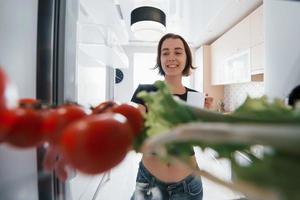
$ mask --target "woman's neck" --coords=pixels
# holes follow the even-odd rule
[[[165,82],[168,86],[170,89],[172,94],[182,94],[186,92],[186,90],[182,83],[182,77],[180,76],[165,76]]]

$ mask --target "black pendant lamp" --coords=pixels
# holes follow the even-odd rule
[[[154,41],[160,39],[161,36],[165,33],[166,27],[166,16],[164,12],[160,9],[155,7],[149,6],[142,6],[134,9],[131,13],[131,29],[137,39],[150,41]]]

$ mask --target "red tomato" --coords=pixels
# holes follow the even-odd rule
[[[118,105],[119,104],[111,100],[109,100],[104,102],[103,102],[98,105],[97,106],[92,108],[92,114],[99,114],[107,112],[111,112],[113,108],[117,107]]]
[[[81,106],[73,104],[69,105],[70,104],[66,105],[63,105],[55,109],[49,109],[48,111],[43,114],[44,118],[44,122],[43,124],[42,131],[46,136],[47,140],[51,142],[52,143],[57,143],[61,135],[61,131],[68,125],[71,123],[76,121],[86,116],[87,116],[87,114],[84,109]]]
[[[98,115],[92,115],[76,122],[68,126],[63,133],[60,141],[61,151],[68,162],[75,168],[87,174],[94,174],[101,173],[110,169],[122,161],[126,155],[132,142],[132,131],[127,122],[127,120],[123,115],[112,113],[105,113]]]
[[[3,129],[0,124],[1,129],[0,127],[0,143],[2,143],[5,139],[7,132],[8,131],[4,130]]]
[[[5,95],[5,91],[7,87],[8,82],[8,78],[6,74],[2,68],[0,68],[0,108],[3,109],[1,108],[6,108]]]
[[[118,106],[113,108],[112,111],[115,113],[119,113],[123,115],[127,118],[130,125],[133,130],[134,136],[136,136],[142,131],[144,124],[144,119],[139,109],[138,109],[136,104],[131,103],[129,104],[122,104]]]
[[[8,132],[11,128],[12,127],[14,122],[16,118],[12,115],[12,111],[8,110],[2,110],[0,113],[0,143],[6,140],[5,139],[5,138]]]
[[[22,98],[18,100],[18,106],[24,108],[30,108],[37,109],[41,108],[42,104],[40,100],[35,99],[31,98]]]
[[[41,115],[36,111],[32,109],[16,108],[18,109],[14,109],[7,112],[7,121],[11,126],[9,130],[6,135],[6,142],[14,146],[23,148],[32,147],[33,147],[40,144],[43,140],[43,134],[41,133],[42,119]]]

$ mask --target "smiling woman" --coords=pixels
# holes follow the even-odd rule
[[[174,66],[182,67],[182,75],[185,76],[189,76],[190,74],[190,69],[195,69],[192,65],[192,57],[190,49],[187,43],[181,36],[173,34],[165,34],[167,35],[163,36],[158,45],[157,51],[157,55],[161,55],[156,58],[157,65],[154,67],[159,69],[159,74],[165,76],[167,72],[163,71],[168,67],[171,68],[172,64],[174,68]]]
[[[203,195],[202,184],[201,178],[193,175],[193,171],[192,170],[180,165],[168,162],[169,163],[163,162],[155,154],[147,155],[143,155],[142,160],[140,163],[136,181],[136,188],[131,200],[158,199],[170,199],[177,198],[187,200],[201,200]],[[177,96],[184,101],[186,101],[188,92],[196,92],[196,91],[186,87],[182,83],[183,76],[189,76],[192,68],[192,58],[190,49],[185,40],[179,35],[169,33],[162,37],[158,44],[156,64],[155,68],[158,68],[159,74],[163,76],[165,82],[173,95]],[[157,89],[154,85],[150,84],[139,85],[134,94],[131,101],[140,104],[141,112],[145,112],[147,108],[143,100],[137,96],[140,91],[156,91]],[[197,168],[195,157],[193,152],[191,152],[190,162],[194,163],[194,167]]]

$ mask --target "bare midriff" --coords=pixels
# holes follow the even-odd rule
[[[161,159],[154,155],[143,155],[142,161],[147,170],[159,180],[165,182],[169,183],[181,181],[182,180],[193,173],[193,170],[180,163],[176,163],[172,164],[172,163],[163,162]],[[197,165],[196,161],[195,156],[191,156],[190,158],[193,164],[195,169],[196,169]]]

